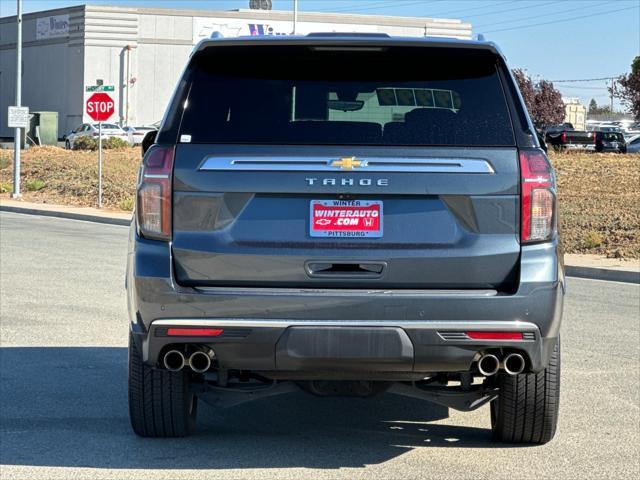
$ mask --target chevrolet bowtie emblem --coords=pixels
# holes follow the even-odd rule
[[[340,159],[331,161],[331,167],[338,167],[344,170],[352,170],[356,168],[364,166],[362,161],[358,160],[354,157],[344,157]]]

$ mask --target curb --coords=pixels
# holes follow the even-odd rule
[[[580,278],[640,284],[640,272],[634,271],[565,265],[565,272],[566,276]],[[130,225],[131,219],[124,219],[71,212],[45,210],[23,207],[19,207],[4,205],[0,205],[0,211],[4,211],[16,213],[47,216],[61,218],[72,219],[97,223],[126,226]]]
[[[611,269],[592,267],[573,266],[565,265],[565,272],[566,276],[572,277],[589,279],[621,282],[628,283],[640,284],[640,272],[635,271]]]
[[[46,216],[86,221],[97,223],[126,226],[130,226],[131,220],[112,217],[61,211],[56,211],[23,207],[18,207],[6,205],[0,205],[0,211],[25,214]]]

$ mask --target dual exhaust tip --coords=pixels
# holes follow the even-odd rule
[[[191,370],[197,373],[205,373],[211,366],[212,361],[215,356],[214,351],[210,349],[206,350],[195,350],[188,358],[181,351],[173,349],[166,352],[163,359],[163,363],[166,369],[170,371],[175,372],[182,370],[185,366],[189,366]]]
[[[526,366],[525,358],[519,353],[511,353],[504,358],[502,363],[496,355],[490,354],[483,354],[478,361],[478,369],[481,374],[485,376],[490,376],[494,375],[502,368],[508,375],[516,375],[522,373]]]
[[[173,349],[168,351],[164,356],[163,361],[165,368],[170,371],[176,372],[182,370],[185,366],[189,366],[194,373],[205,373],[210,367],[215,354],[212,349],[204,350],[196,350],[187,358],[181,351]],[[478,369],[481,374],[485,376],[491,376],[496,374],[502,368],[508,375],[516,375],[522,373],[526,366],[525,358],[519,353],[511,353],[504,358],[501,362],[497,356],[493,354],[483,354],[478,361]]]

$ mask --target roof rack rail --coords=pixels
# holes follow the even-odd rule
[[[343,37],[347,36],[352,37],[362,37],[369,38],[367,37],[380,38],[387,38],[391,37],[385,33],[367,32],[313,32],[306,35],[306,36],[321,37]]]

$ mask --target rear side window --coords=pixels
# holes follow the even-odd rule
[[[604,141],[622,141],[623,139],[623,135],[619,133],[611,132],[606,132],[601,135],[601,136]]]
[[[380,145],[513,146],[515,142],[507,105],[497,69],[497,58],[489,52],[458,49],[399,47],[369,50],[284,46],[213,47],[195,55],[187,74],[189,85],[179,133],[190,137],[192,143],[236,143],[340,145]]]

